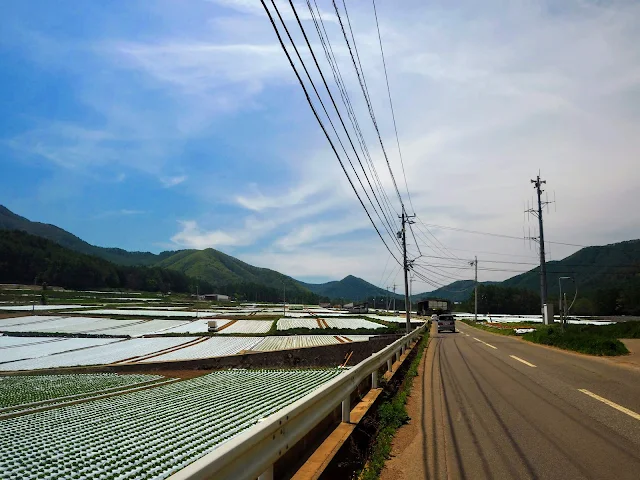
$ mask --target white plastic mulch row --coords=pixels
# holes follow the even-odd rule
[[[208,332],[208,326],[209,320],[195,320],[185,323],[181,323],[181,325],[177,326],[161,332],[159,333],[203,333]],[[215,320],[219,328],[232,320]]]
[[[360,318],[326,318],[324,319],[329,328],[348,329],[355,329],[362,328],[371,329],[386,328],[385,326],[378,323],[373,322]]]
[[[19,337],[3,335],[0,335],[0,351],[7,349],[12,349],[25,346],[62,340],[62,338],[44,337]]]
[[[186,360],[234,355],[244,350],[252,350],[254,346],[262,341],[264,337],[212,337],[202,342],[155,357],[145,360],[141,362],[156,362]]]
[[[98,309],[96,310],[90,310],[82,312],[94,315],[111,315],[134,316],[170,317],[180,317],[203,318],[214,316],[211,312],[195,311],[162,310],[160,309],[142,309],[138,310],[134,309]]]
[[[160,333],[169,329],[185,324],[187,320],[119,320],[87,317],[33,316],[8,319],[0,321],[0,330],[8,332],[32,332],[55,333],[89,333],[111,335],[120,335],[139,336],[154,333]]]
[[[323,317],[322,320],[327,323],[328,328],[345,329],[356,329],[361,328],[372,329],[385,328],[384,325],[359,318],[337,318]],[[317,318],[290,318],[288,317],[279,319],[277,323],[277,330],[286,330],[296,328],[302,328],[317,329],[324,328],[319,326]]]
[[[0,349],[0,370],[14,370],[13,365],[26,363],[39,358],[51,355],[53,357],[61,356],[63,352],[68,352],[74,350],[79,350],[75,353],[80,356],[83,348],[104,346],[118,341],[118,339],[100,338],[69,338],[35,337],[29,337],[30,343],[26,343],[12,348],[4,348]],[[0,337],[3,339],[12,337]],[[4,344],[0,340],[0,345]],[[29,369],[34,367],[26,367]]]
[[[118,328],[133,325],[142,321],[140,320],[115,320],[98,318],[82,317],[59,317],[43,322],[35,322],[14,326],[6,327],[0,323],[0,329],[9,332],[30,332],[69,333],[97,333],[114,328]]]
[[[273,321],[257,320],[239,320],[227,327],[226,327],[219,332],[222,334],[236,334],[241,333],[250,334],[267,333],[271,328]]]
[[[297,328],[302,328],[317,329],[321,328],[318,323],[316,319],[308,318],[295,318],[285,317],[287,318],[282,318],[277,321],[277,330],[285,330]]]
[[[64,318],[63,316],[58,315],[54,316],[50,315],[29,315],[25,316],[15,317],[0,319],[0,330],[4,330],[6,327],[10,327],[22,325],[35,324],[57,320]]]
[[[12,305],[0,306],[0,310],[13,311],[40,311],[57,310],[68,309],[87,308],[88,306],[75,304],[77,305]]]
[[[261,419],[294,402],[340,374],[342,370],[328,370],[278,371],[236,370],[216,372],[200,377],[154,388],[20,416],[3,420],[0,442],[0,477],[9,479],[72,478],[96,479],[109,477],[123,480],[143,478],[163,479],[213,450],[226,440],[255,425]],[[33,434],[36,424],[38,435]]]
[[[93,341],[102,340],[110,343],[106,345],[101,345],[74,351],[65,351],[61,353],[7,363],[0,365],[0,370],[26,370],[72,366],[105,364],[119,362],[131,358],[150,354],[161,350],[178,346],[194,340],[197,337],[158,337],[156,338],[140,338],[116,341],[112,339],[69,339],[65,340]]]

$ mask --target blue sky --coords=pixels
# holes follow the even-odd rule
[[[360,207],[314,119],[258,0],[65,1],[24,0],[4,2],[0,31],[0,203],[29,219],[56,224],[93,244],[157,252],[167,249],[214,247],[256,265],[268,267],[308,281],[324,281],[354,274],[376,283],[385,283],[387,253]],[[408,182],[417,214],[427,223],[519,235],[530,226],[522,217],[523,204],[533,196],[529,181],[540,169],[558,197],[557,212],[549,212],[547,234],[550,239],[582,244],[600,244],[640,237],[637,202],[640,102],[640,12],[637,2],[547,2],[458,2],[407,2],[399,9],[380,1],[379,11]],[[370,3],[347,2],[380,126],[395,174],[401,177]],[[389,195],[394,191],[365,108],[330,2],[320,1],[328,29],[375,162]],[[528,244],[431,229],[441,242],[465,258],[479,251],[494,261],[504,254],[535,258]],[[552,246],[551,258],[562,258],[576,248]],[[313,29],[305,3],[299,4],[306,28]],[[485,272],[486,279],[506,278],[511,272]],[[293,18],[281,1],[286,20]]]

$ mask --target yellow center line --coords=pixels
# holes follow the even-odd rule
[[[510,355],[510,357],[522,363],[531,367],[535,367],[537,366],[525,360],[514,355]]]
[[[579,391],[588,395],[595,399],[612,407],[628,415],[637,420],[640,420],[640,414],[637,413],[618,404],[591,392],[585,389],[578,389]]]
[[[473,337],[474,339],[475,340],[480,342],[494,349],[496,349],[498,348],[494,346],[479,339],[475,337]]]

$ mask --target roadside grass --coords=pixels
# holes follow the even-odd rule
[[[522,335],[523,339],[531,342],[598,356],[615,356],[628,354],[629,352],[625,345],[618,339],[623,338],[640,338],[640,321],[622,322],[607,325],[589,325],[569,324],[563,329],[559,324],[546,326],[541,324],[531,325],[536,331]],[[475,328],[493,333],[510,336],[515,336],[513,328],[503,329],[488,326],[465,319],[460,321]]]
[[[534,332],[528,333],[522,336],[526,340],[535,343],[553,346],[560,348],[593,355],[604,356],[614,356],[628,354],[629,352],[623,343],[612,335],[616,330],[612,328],[609,332],[580,328],[587,326],[577,325],[568,325],[563,332],[561,326],[548,326],[540,327]],[[605,326],[591,326],[599,329]]]
[[[623,338],[629,339],[636,338],[640,338],[640,321],[630,321],[628,322],[619,322],[607,325],[570,325],[569,327],[573,330],[583,333],[587,333],[591,334],[593,332],[605,337],[618,339]]]
[[[412,387],[414,378],[417,374],[418,366],[426,347],[429,335],[427,331],[416,346],[417,352],[406,373],[402,385],[393,397],[383,402],[378,409],[378,419],[379,423],[369,460],[358,476],[359,480],[373,480],[378,479],[386,461],[390,456],[393,439],[398,428],[407,423],[410,419],[406,410],[406,402]]]

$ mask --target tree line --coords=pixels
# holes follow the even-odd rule
[[[199,294],[216,293],[226,294],[238,300],[269,302],[282,302],[282,293],[280,289],[252,283],[243,283],[215,286],[204,280],[198,280],[174,270],[150,266],[129,266],[117,265],[101,258],[76,252],[63,247],[52,241],[17,230],[0,230],[0,283],[47,284],[76,290],[97,289],[119,289],[154,292],[201,293]],[[287,302],[312,303],[319,303],[320,297],[312,293],[299,290],[292,293],[292,297],[287,297]]]
[[[640,275],[634,277],[621,282],[579,292],[570,314],[589,316],[640,315]],[[479,284],[478,289],[478,313],[514,314],[518,315],[537,314],[541,313],[540,297],[538,292],[522,288]],[[473,290],[468,298],[457,308],[463,311],[474,312],[474,295]],[[549,302],[554,304],[554,309],[557,313],[559,306],[559,295],[549,295]],[[573,299],[573,292],[570,287],[567,296],[569,305]]]

